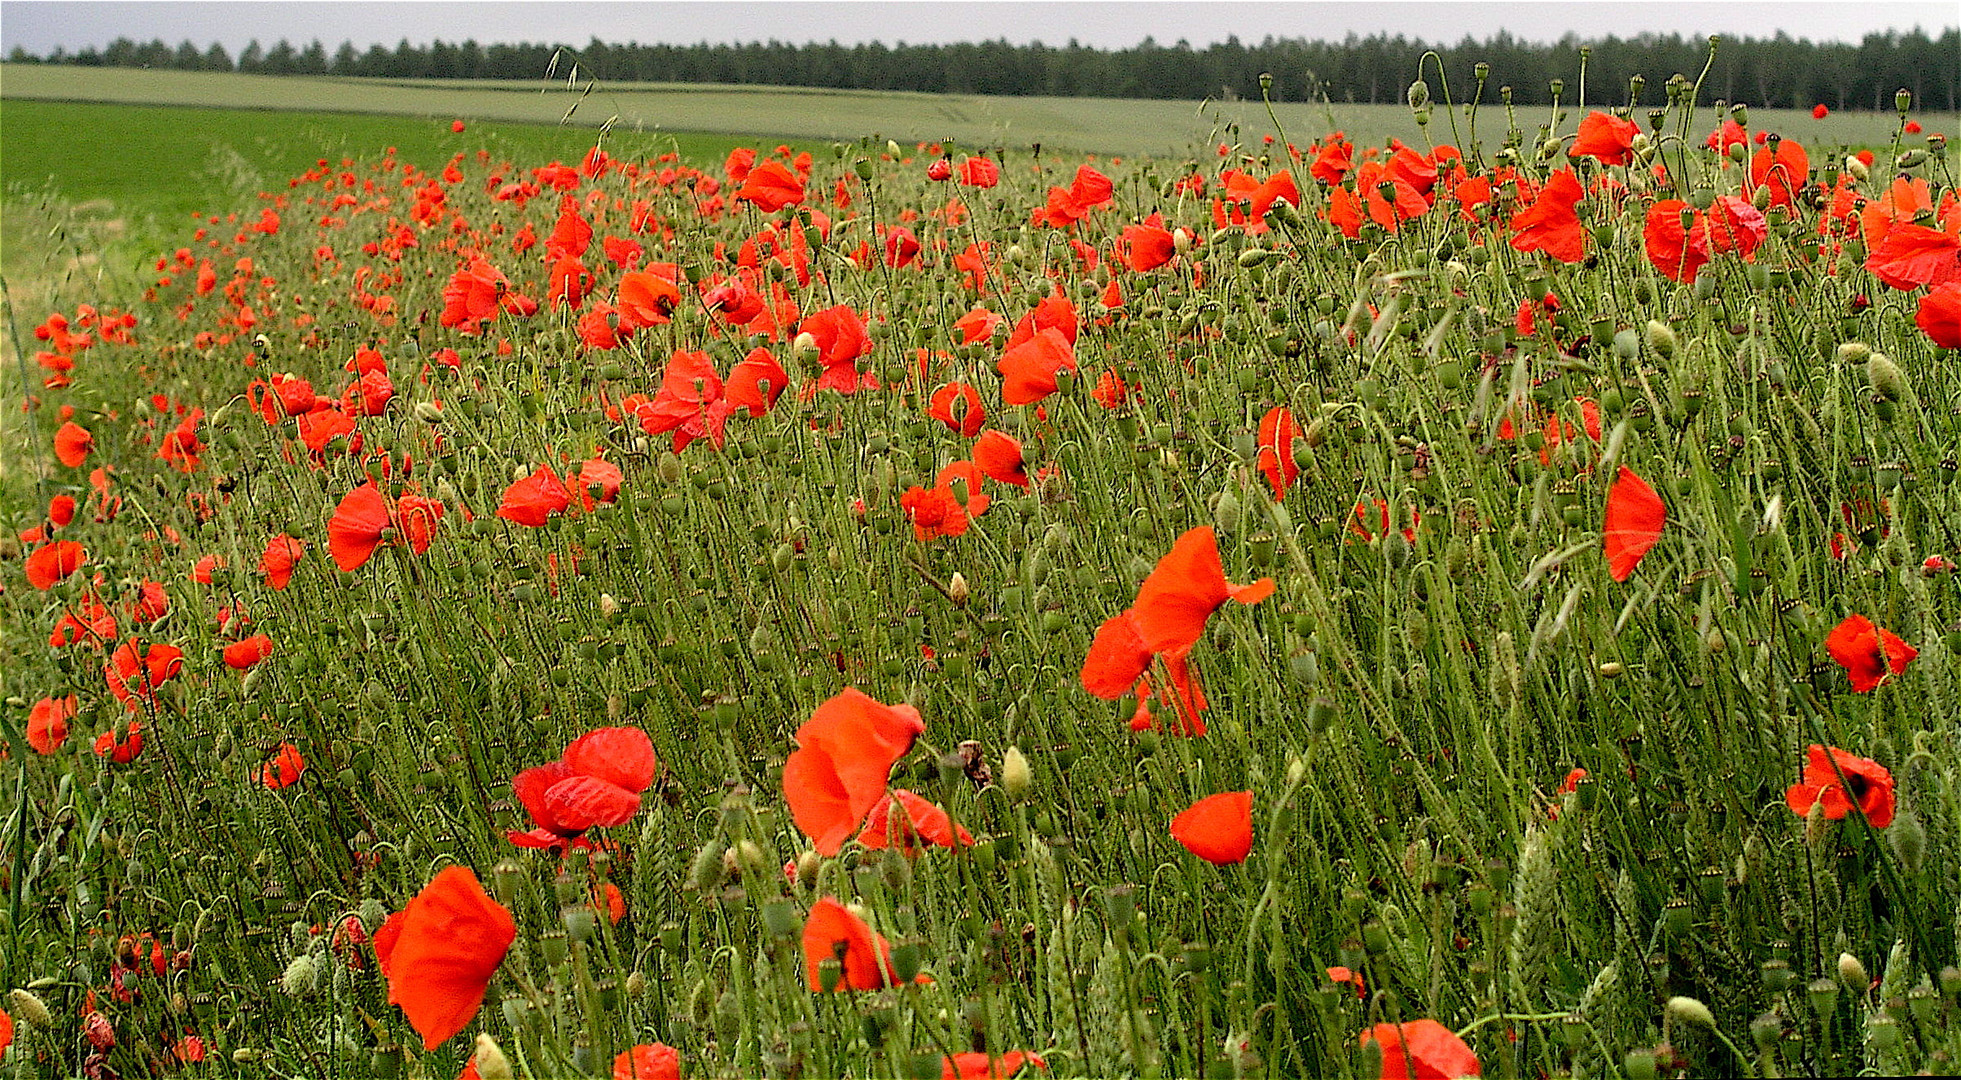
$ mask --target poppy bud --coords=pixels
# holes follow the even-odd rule
[[[1418,110],[1424,108],[1430,100],[1430,92],[1426,81],[1418,78],[1408,87],[1406,99],[1409,107],[1413,110]]]
[[[1032,767],[1019,747],[1011,746],[1003,754],[1000,783],[1003,790],[1013,802],[1023,801],[1032,793],[1033,782]]]
[[[1180,227],[1172,231],[1172,238],[1174,251],[1181,255],[1189,252],[1194,240],[1193,234],[1187,229]]]
[[[1836,970],[1839,981],[1848,989],[1858,993],[1864,993],[1871,985],[1868,974],[1862,963],[1850,953],[1842,953],[1837,961]]]
[[[971,588],[967,580],[961,572],[955,572],[949,581],[947,592],[949,599],[956,608],[964,608],[969,601],[971,594]]]
[[[1657,353],[1664,359],[1670,359],[1676,354],[1677,338],[1672,328],[1665,323],[1658,320],[1649,320],[1645,328],[1645,334],[1648,347]]]
[[[282,975],[281,982],[282,990],[290,996],[303,997],[312,994],[318,987],[318,965],[310,954],[302,954],[291,961]]]
[[[1241,501],[1229,486],[1217,496],[1213,508],[1213,518],[1220,534],[1230,536],[1237,533],[1243,521],[1243,507]]]
[[[444,418],[443,408],[436,402],[419,402],[414,406],[413,413],[417,419],[430,424],[440,423]]]
[[[34,1028],[45,1030],[52,1025],[52,1015],[47,1005],[36,995],[25,989],[13,989],[8,996],[8,1002],[13,1012]]]
[[[1866,373],[1873,392],[1888,402],[1898,403],[1903,399],[1906,391],[1903,374],[1898,365],[1883,353],[1872,352],[1866,362]]]
[[[705,892],[720,886],[725,872],[722,846],[718,840],[711,840],[698,850],[692,862],[686,886],[693,891]]]
[[[1926,830],[1911,811],[1902,811],[1885,831],[1886,837],[1903,867],[1911,874],[1918,874],[1924,862],[1927,839]]]
[[[1870,176],[1870,170],[1863,160],[1855,156],[1849,156],[1845,162],[1845,170],[1853,176],[1855,180],[1862,183],[1868,181]]]
[[[1694,998],[1683,996],[1674,996],[1668,1000],[1665,1007],[1668,1018],[1676,1022],[1699,1024],[1713,1028],[1716,1020],[1707,1005]]]
[[[495,1040],[487,1033],[480,1032],[476,1037],[473,1059],[477,1075],[484,1080],[512,1080],[514,1073],[510,1062]]]

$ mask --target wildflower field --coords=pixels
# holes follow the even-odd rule
[[[324,158],[237,205],[211,205],[130,281],[50,312],[12,292],[0,559],[0,1076],[829,1077],[1625,1076],[1952,1073],[1961,1054],[1961,718],[1953,656],[1961,646],[1961,203],[1944,134],[1905,97],[1849,143],[1709,104],[1680,76],[1605,105],[1524,115],[1486,87],[1410,88],[1418,139],[1376,144],[1241,125],[1181,158],[1100,160],[1027,147],[856,142],[748,146],[706,161],[615,131],[565,159],[510,160],[458,119],[449,160]]]

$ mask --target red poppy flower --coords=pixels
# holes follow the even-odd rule
[[[1939,229],[1913,224],[1895,224],[1869,253],[1865,265],[1867,270],[1891,287],[1904,290],[1926,285],[1942,286],[1961,281],[1961,238]]]
[[[799,332],[810,334],[818,349],[820,363],[824,370],[817,383],[819,389],[834,389],[846,394],[853,393],[862,386],[876,386],[868,377],[861,379],[856,367],[857,360],[872,350],[872,342],[862,317],[848,305],[838,305],[806,317],[799,325]]]
[[[788,375],[772,354],[759,345],[731,369],[724,385],[725,398],[733,409],[746,407],[751,418],[761,417],[772,409],[777,399],[789,383]]]
[[[323,450],[335,438],[352,435],[357,430],[354,420],[335,405],[324,405],[297,417],[297,430],[302,442],[309,450],[317,453]]]
[[[1826,105],[1820,103],[1813,106],[1811,115],[1816,119],[1823,119],[1829,115],[1829,110]]]
[[[268,585],[276,591],[282,590],[288,586],[294,568],[304,553],[305,543],[282,532],[270,538],[261,556],[259,567]]]
[[[1891,631],[1878,627],[1865,617],[1856,614],[1847,617],[1830,632],[1825,643],[1829,654],[1845,668],[1855,692],[1864,693],[1873,690],[1889,675],[1899,675],[1918,654],[1917,650]]]
[[[1176,254],[1175,242],[1172,233],[1163,227],[1160,215],[1154,214],[1142,224],[1127,226],[1122,231],[1122,250],[1126,264],[1134,271],[1141,273],[1156,269],[1169,263]]]
[[[773,213],[785,206],[803,202],[806,194],[804,182],[779,161],[768,159],[750,170],[733,197],[736,202],[750,202],[765,213]]]
[[[1005,345],[1010,349],[1033,340],[1042,330],[1057,329],[1072,349],[1079,334],[1080,318],[1073,303],[1065,295],[1054,293],[1045,297],[1018,320]]]
[[[1182,534],[1141,586],[1131,610],[1142,646],[1156,653],[1187,650],[1197,642],[1211,613],[1230,599],[1250,606],[1272,594],[1275,582],[1270,577],[1242,586],[1226,581],[1212,526],[1200,526]]]
[[[593,827],[616,827],[626,823],[640,809],[640,796],[652,783],[658,763],[651,741],[642,729],[630,727],[608,727],[589,732],[568,745],[558,761],[522,771],[511,781],[514,791],[535,825],[529,832],[508,831],[507,838],[521,847],[562,849]]]
[[[1603,528],[1603,549],[1613,580],[1623,583],[1658,541],[1666,520],[1665,506],[1652,487],[1623,464],[1608,493]]]
[[[1008,1080],[1026,1064],[1047,1070],[1047,1064],[1040,1056],[1022,1051],[1011,1051],[997,1056],[984,1052],[968,1052],[942,1058],[942,1080]]]
[[[43,756],[54,754],[64,745],[69,733],[68,721],[76,716],[78,711],[78,698],[75,694],[59,698],[44,698],[32,705],[26,730],[26,739],[30,747]]]
[[[995,327],[1006,321],[1004,317],[985,308],[977,307],[955,321],[954,327],[962,332],[962,344],[974,344],[986,342],[991,338]]]
[[[620,329],[630,331],[668,323],[680,299],[679,285],[671,278],[649,270],[623,273],[617,285],[617,306],[620,316]]]
[[[390,526],[388,501],[373,481],[369,481],[351,490],[341,501],[328,524],[330,554],[343,572],[352,572],[367,562],[382,541],[384,533]]]
[[[613,1080],[680,1080],[680,1055],[676,1048],[658,1043],[637,1045],[617,1055],[613,1064]]]
[[[886,706],[854,688],[848,688],[820,705],[794,735],[798,746],[784,766],[783,791],[797,827],[812,837],[814,848],[825,857],[835,856],[885,794],[891,766],[907,753],[925,725],[917,710],[908,705]]]
[[[93,743],[93,750],[98,756],[107,758],[115,764],[128,764],[139,756],[143,748],[142,725],[140,720],[132,720],[122,729],[111,729],[100,734]]]
[[[651,435],[673,432],[673,448],[677,454],[698,438],[707,437],[717,449],[725,443],[726,423],[731,407],[724,397],[724,385],[707,353],[675,349],[664,371],[662,387],[652,402],[637,410],[643,429]]]
[[[813,993],[826,990],[820,967],[825,960],[836,959],[842,965],[842,975],[830,989],[835,992],[851,990],[875,990],[898,984],[898,977],[891,960],[891,948],[886,939],[873,931],[860,917],[831,897],[823,897],[813,904],[804,926],[802,940],[806,962],[808,986]],[[918,981],[928,981],[922,975]]]
[[[227,665],[236,670],[245,670],[250,669],[270,655],[273,650],[273,643],[269,635],[259,634],[228,645],[222,651],[222,658]]]
[[[982,433],[972,449],[972,460],[981,472],[991,479],[1024,488],[1030,487],[1030,479],[1027,475],[1022,446],[1019,441],[1001,431],[991,429]]]
[[[1096,633],[1080,673],[1080,679],[1087,692],[1106,700],[1116,700],[1131,692],[1150,664],[1155,653],[1144,644],[1131,610],[1126,610],[1104,621]]]
[[[1956,281],[1929,292],[1920,299],[1916,312],[1915,323],[1935,345],[1948,349],[1961,349],[1961,281]]]
[[[528,476],[512,483],[505,491],[496,515],[520,525],[535,528],[542,527],[553,514],[564,512],[571,502],[570,494],[554,470],[547,464],[542,464]]]
[[[275,755],[261,767],[260,781],[266,788],[276,790],[286,788],[297,782],[306,769],[306,762],[295,745],[283,741]]]
[[[952,382],[939,387],[930,398],[928,415],[964,437],[971,438],[979,432],[985,422],[985,412],[979,392],[971,385],[959,382]]]
[[[1382,1052],[1382,1079],[1387,1080],[1450,1080],[1481,1075],[1480,1065],[1475,1055],[1464,1041],[1435,1020],[1425,1018],[1401,1024],[1378,1024],[1360,1035],[1360,1045],[1379,1044]]]
[[[62,528],[73,522],[77,509],[77,503],[73,496],[63,494],[52,497],[48,509],[48,520],[54,528]]]
[[[1771,205],[1789,206],[1795,201],[1797,191],[1807,182],[1809,170],[1808,155],[1802,146],[1794,140],[1786,138],[1779,140],[1774,151],[1767,143],[1752,156],[1750,167],[1750,182],[1753,190],[1758,187],[1769,187]]]
[[[394,519],[399,529],[400,542],[416,555],[424,554],[432,543],[435,531],[445,512],[444,506],[436,499],[414,494],[403,494],[397,500]]]
[[[183,665],[183,651],[178,647],[166,644],[154,644],[144,647],[139,637],[131,636],[112,653],[105,667],[105,672],[111,693],[132,710],[140,709],[145,703],[153,700],[156,689],[180,673]]]
[[[93,434],[71,421],[63,423],[54,436],[54,448],[57,459],[65,466],[76,467],[83,465],[94,444]]]
[[[1257,467],[1268,480],[1274,491],[1276,499],[1283,501],[1301,469],[1295,461],[1295,445],[1299,430],[1292,413],[1283,406],[1276,406],[1266,413],[1259,426]]]
[[[79,569],[87,560],[85,549],[78,541],[60,540],[39,546],[25,560],[24,566],[28,583],[37,590],[47,590]]]
[[[1331,187],[1341,184],[1347,173],[1353,169],[1353,144],[1343,139],[1331,137],[1317,153],[1315,159],[1309,168],[1310,175],[1316,180]]]
[[[1706,230],[1692,227],[1696,216],[1685,201],[1677,199],[1658,201],[1649,209],[1644,230],[1644,250],[1650,262],[1658,271],[1671,280],[1682,282],[1694,282],[1700,269],[1711,258]],[[1685,229],[1683,219],[1685,213],[1691,214],[1692,226]]]
[[[1171,835],[1191,853],[1216,865],[1236,864],[1244,861],[1250,852],[1253,838],[1251,791],[1224,793],[1203,798],[1175,816],[1170,825]]]
[[[886,233],[884,244],[884,259],[887,266],[894,268],[903,268],[916,260],[921,250],[921,245],[915,233],[909,228],[900,227],[892,229]]]
[[[863,847],[874,850],[895,847],[907,855],[916,855],[922,846],[963,847],[973,845],[973,837],[966,828],[955,825],[947,811],[910,791],[899,789],[890,792],[874,804],[868,815],[865,827],[855,839]]]
[[[959,168],[959,183],[965,186],[984,188],[993,188],[999,184],[1000,171],[998,164],[991,159],[984,157],[970,156],[963,160]]]
[[[1639,132],[1638,124],[1594,110],[1581,121],[1577,136],[1569,151],[1569,157],[1589,156],[1608,166],[1627,165],[1633,157],[1633,137]]]
[[[444,868],[404,909],[384,955],[380,932],[374,940],[389,986],[389,1003],[399,1005],[423,1041],[429,1051],[467,1026],[478,1012],[490,980],[515,939],[516,929],[511,913],[487,896],[474,873],[463,866]]]
[[[930,488],[914,485],[901,495],[900,504],[902,511],[913,525],[916,539],[923,542],[945,537],[957,537],[965,534],[971,523],[967,510],[948,488],[940,486]]]
[[[1787,805],[1801,817],[1809,814],[1814,806],[1821,803],[1823,816],[1832,820],[1844,819],[1855,805],[1875,828],[1886,828],[1895,817],[1895,795],[1893,778],[1888,770],[1874,761],[1853,755],[1841,749],[1813,744],[1807,748],[1807,760],[1802,782],[1787,789]]]
[[[1073,373],[1078,369],[1073,346],[1061,330],[1051,327],[1034,334],[1029,341],[1009,347],[996,364],[1004,379],[1002,398],[1006,404],[1036,404],[1055,392],[1058,386],[1057,375],[1063,369]]]
[[[1563,262],[1574,263],[1585,258],[1586,234],[1575,209],[1585,192],[1571,169],[1562,169],[1552,174],[1530,207],[1514,215],[1509,224],[1513,232],[1510,245],[1521,252],[1541,251]]]

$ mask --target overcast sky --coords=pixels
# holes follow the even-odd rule
[[[1525,40],[1551,42],[1570,32],[1583,38],[1660,33],[1769,37],[1781,30],[1794,38],[1856,42],[1870,33],[1920,28],[1934,36],[1961,22],[1954,0],[1942,2],[1645,2],[1479,3],[1426,0],[1322,0],[1318,2],[1040,2],[925,3],[895,0],[848,2],[487,2],[476,0],[401,2],[179,2],[75,2],[71,0],[0,0],[0,52],[19,45],[36,54],[105,45],[117,37],[224,45],[235,56],[253,38],[268,46],[282,37],[300,46],[317,37],[331,50],[342,41],[392,46],[403,37],[419,45],[432,40],[583,45],[595,37],[610,43],[873,41],[918,43],[993,40],[1128,47],[1151,35],[1162,45],[1184,39],[1197,48],[1233,35],[1249,43],[1270,36],[1333,40],[1382,32],[1445,45],[1504,32]]]

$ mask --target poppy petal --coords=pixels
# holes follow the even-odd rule
[[[488,984],[516,937],[513,916],[484,892],[473,871],[454,865],[442,871],[410,902],[387,962],[390,1003],[400,1005],[429,1051],[467,1026],[480,1007]]]
[[[1217,865],[1235,864],[1244,861],[1250,852],[1252,843],[1252,795],[1250,791],[1224,793],[1201,799],[1174,817],[1170,829],[1172,836],[1195,855]]]
[[[651,740],[644,730],[632,727],[610,727],[595,730],[580,737],[566,748],[560,760],[573,772],[596,778],[636,794],[645,791],[652,782],[658,762]]]
[[[1623,583],[1658,541],[1666,520],[1665,506],[1653,488],[1623,464],[1608,494],[1603,529],[1603,548],[1613,580]]]
[[[552,785],[545,793],[545,806],[553,821],[564,828],[579,831],[594,827],[615,827],[627,823],[640,808],[640,797],[638,793],[592,776],[573,775]]]

